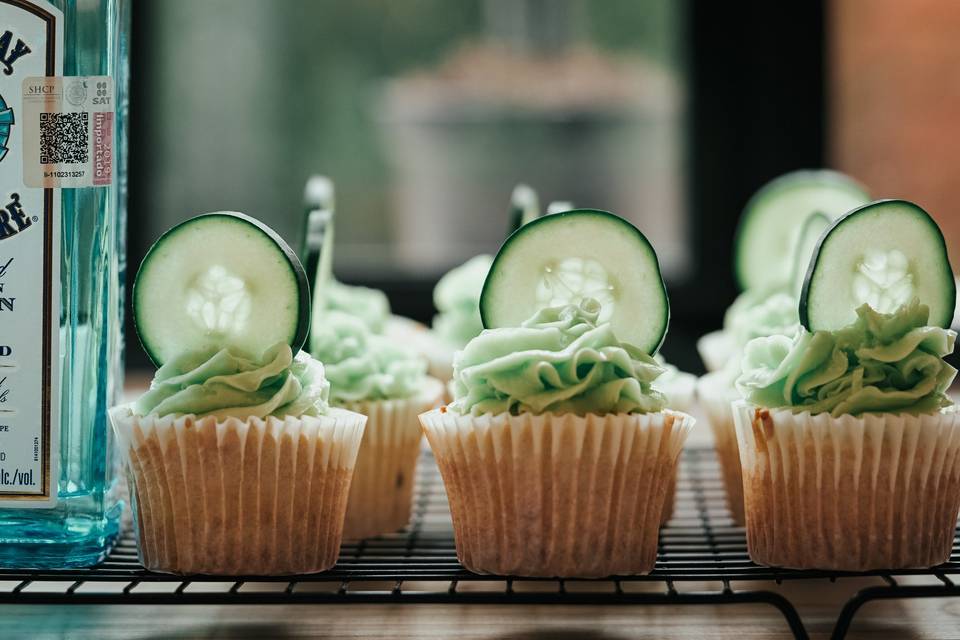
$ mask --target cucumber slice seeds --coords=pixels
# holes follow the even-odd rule
[[[919,205],[903,200],[880,200],[857,208],[835,222],[821,239],[811,260],[802,290],[799,307],[801,323],[810,331],[840,329],[856,319],[855,309],[865,303],[880,313],[891,313],[915,297],[930,308],[930,325],[950,328],[956,304],[956,284],[949,261],[945,240],[936,222]]]
[[[179,353],[217,348],[233,348],[246,355],[257,356],[277,342],[286,342],[296,354],[304,345],[309,325],[310,298],[306,275],[294,252],[273,230],[254,218],[236,212],[217,212],[196,217],[175,226],[160,237],[147,253],[138,271],[133,288],[133,313],[137,333],[147,354],[158,367]]]
[[[578,303],[586,298],[594,298],[601,303],[600,322],[609,321],[618,338],[652,355],[660,348],[669,323],[669,303],[655,251],[643,234],[629,222],[609,212],[587,209],[580,209],[541,217],[524,226],[509,237],[496,256],[485,281],[480,300],[481,317],[485,328],[517,327],[542,307]]]
[[[785,174],[764,185],[747,203],[736,233],[734,251],[735,274],[741,289],[780,287],[789,282],[794,262],[791,256],[803,223],[812,213],[818,212],[826,216],[832,221],[852,209],[868,202],[869,198],[863,187],[842,173],[826,170],[802,170]]]

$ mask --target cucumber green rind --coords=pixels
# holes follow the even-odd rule
[[[920,302],[930,307],[930,325],[946,328],[951,326],[956,304],[956,283],[949,260],[946,242],[938,225],[929,214],[915,203],[897,199],[883,199],[866,204],[853,210],[834,222],[821,238],[811,258],[800,296],[799,314],[802,325],[809,331],[841,328],[842,323],[829,321],[819,309],[820,297],[824,295],[824,304],[838,304],[837,281],[830,278],[823,264],[830,262],[834,242],[838,245],[843,232],[859,222],[877,223],[875,216],[907,215],[916,224],[917,232],[925,235],[920,255],[909,255],[910,260],[930,258],[930,264],[919,271],[926,282],[920,284],[925,295],[918,295]],[[901,251],[908,242],[905,228],[894,232],[895,238],[886,243]],[[865,241],[872,244],[884,244],[881,235],[877,232],[869,234]],[[855,307],[847,311],[851,323],[856,318]],[[845,249],[837,246],[838,251]]]
[[[809,169],[791,172],[773,179],[758,190],[748,201],[737,227],[734,240],[734,270],[736,279],[742,290],[758,287],[782,284],[769,280],[776,277],[776,271],[765,264],[763,269],[751,268],[751,259],[756,259],[754,248],[768,243],[762,228],[762,221],[767,207],[785,197],[790,191],[816,187],[834,187],[837,193],[846,192],[851,200],[850,208],[867,203],[869,199],[866,189],[853,179],[839,172],[823,169]],[[833,220],[846,211],[821,211]],[[813,211],[804,211],[802,220]],[[791,221],[782,221],[788,226]],[[785,252],[789,247],[781,247]]]
[[[153,344],[149,336],[149,322],[145,314],[163,313],[163,310],[147,309],[148,305],[144,304],[144,281],[149,282],[150,269],[155,257],[179,235],[187,231],[198,222],[206,222],[213,218],[221,218],[250,225],[269,239],[278,248],[285,258],[297,290],[296,311],[297,322],[295,329],[287,341],[294,353],[299,352],[306,340],[310,324],[310,290],[306,274],[301,263],[296,254],[284,240],[272,229],[258,220],[247,215],[237,212],[216,212],[196,216],[177,225],[168,230],[157,239],[144,257],[136,275],[132,292],[133,321],[140,342],[144,350],[155,366],[160,367],[167,358],[163,357],[165,350],[161,345]],[[262,349],[266,349],[273,345],[265,344]]]
[[[822,212],[814,212],[804,221],[793,250],[793,264],[790,281],[792,294],[799,295],[803,284],[813,251],[832,224],[832,220]]]
[[[616,315],[610,320],[617,337],[652,355],[658,351],[665,338],[670,319],[670,307],[666,289],[655,250],[643,233],[628,221],[610,212],[592,209],[577,209],[538,218],[520,228],[507,238],[494,260],[483,286],[480,299],[481,320],[486,329],[517,326],[537,311],[534,290],[517,290],[523,267],[514,261],[528,254],[542,257],[543,251],[531,251],[527,242],[542,232],[550,233],[550,227],[555,226],[577,240],[596,237],[598,230],[597,223],[609,224],[610,237],[619,240],[626,238],[636,241],[629,248],[633,263],[626,262],[616,265],[627,271],[621,275],[636,287],[640,282],[650,294],[649,300],[628,300],[641,308],[634,313]],[[556,252],[555,259],[575,257],[594,259],[603,264],[608,247],[604,244],[592,254],[587,249],[589,243],[566,244],[561,241],[547,242],[548,250]],[[586,229],[575,229],[578,222],[587,224]],[[630,267],[641,263],[642,268],[631,272]],[[501,311],[506,308],[511,309],[509,314]]]

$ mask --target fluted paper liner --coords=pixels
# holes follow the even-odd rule
[[[248,419],[181,416],[134,416],[126,406],[111,410],[111,420],[128,470],[136,520],[141,563],[150,570],[182,574],[251,575],[282,575],[320,572],[333,566],[337,558],[350,483],[366,417],[336,408],[323,417]]]
[[[721,378],[726,374],[718,373],[701,377],[698,382],[697,395],[714,437],[715,447],[719,462],[729,510],[732,519],[738,526],[744,526],[745,522],[743,496],[743,482],[739,449],[731,404],[732,399],[738,395],[729,389],[727,383]]]
[[[419,416],[439,466],[451,507],[458,558],[470,571],[504,575],[554,577],[598,577],[649,573],[655,565],[660,520],[669,484],[674,475],[680,451],[694,421],[686,414],[667,411],[655,414],[578,415],[509,415],[461,416],[442,407]]]
[[[690,410],[695,401],[696,387],[696,378],[693,382],[665,385],[658,385],[655,381],[653,386],[668,395],[669,409],[681,412],[686,412]],[[674,515],[678,471],[677,467],[668,488],[661,519],[661,525],[666,524]]]
[[[952,410],[917,416],[902,414],[866,414],[862,417],[798,414],[785,410],[766,410],[738,400],[733,407],[743,469],[748,550],[752,559],[758,563],[782,567],[856,571],[934,566],[949,560],[960,502],[960,413]]]
[[[417,415],[441,404],[444,386],[437,380],[428,378],[422,391],[413,398],[345,403],[344,408],[363,414],[368,418],[351,485],[344,527],[344,539],[360,539],[397,531],[407,525],[410,519],[414,483],[422,436]]]

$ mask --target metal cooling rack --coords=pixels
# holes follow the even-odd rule
[[[734,526],[727,511],[718,463],[711,449],[690,449],[682,455],[675,516],[662,530],[657,565],[652,574],[600,580],[533,580],[471,574],[457,562],[448,507],[439,473],[429,452],[425,453],[420,466],[413,518],[404,532],[344,545],[337,565],[327,573],[289,578],[191,576],[187,579],[145,571],[139,564],[132,534],[124,535],[106,561],[95,568],[54,571],[0,570],[0,603],[85,604],[125,604],[420,603],[689,605],[700,604],[763,604],[776,607],[796,638],[808,637],[797,610],[786,597],[774,590],[740,590],[733,584],[742,581],[774,581],[879,576],[884,584],[862,589],[846,603],[836,623],[832,638],[843,638],[861,605],[876,599],[960,596],[960,586],[949,577],[960,573],[960,546],[956,538],[950,562],[933,570],[880,571],[864,573],[782,570],[756,565],[748,558],[743,528]],[[899,584],[897,576],[924,575],[936,577],[940,584],[918,586]],[[690,591],[677,589],[677,582],[718,582],[716,590]]]

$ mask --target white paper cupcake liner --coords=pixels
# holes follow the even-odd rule
[[[733,520],[738,526],[743,526],[745,522],[743,499],[743,483],[739,449],[731,404],[739,396],[731,387],[724,372],[706,374],[698,380],[697,395],[714,437],[715,447],[719,462],[729,510]]]
[[[654,387],[663,392],[668,398],[668,409],[675,411],[688,413],[693,407],[695,400],[697,378],[691,374],[681,373],[672,377],[669,382],[654,382]],[[675,509],[675,502],[677,479],[676,471],[669,485],[661,519],[661,524],[667,523],[673,516]]]
[[[960,503],[960,413],[954,410],[917,416],[902,414],[866,414],[862,417],[798,414],[785,410],[767,410],[739,401],[733,405],[743,470],[748,548],[752,559],[758,563],[784,567],[855,571],[935,566],[949,559]]]
[[[679,464],[674,469],[674,471],[668,482],[659,524],[663,526],[673,518],[675,512],[676,494],[679,470]]]
[[[665,499],[684,442],[695,420],[688,415],[669,411],[653,414],[587,415],[508,415],[461,416],[443,407],[419,416],[438,463],[449,499],[459,560],[471,571],[504,575],[554,577],[595,577],[649,573],[654,567],[660,521]]]
[[[737,349],[730,335],[722,330],[718,330],[706,334],[697,341],[697,348],[706,368],[710,372],[718,371],[724,368],[732,357],[736,357]]]
[[[219,422],[215,417],[134,416],[127,406],[111,409],[110,416],[128,472],[136,519],[141,563],[150,570],[182,574],[251,575],[282,575],[320,572],[333,566],[337,559],[350,482],[366,419],[360,415],[335,408],[323,417],[227,419]]]
[[[412,496],[422,435],[417,415],[439,405],[442,400],[444,388],[438,380],[428,378],[421,393],[414,397],[405,399],[352,402],[343,404],[344,408],[364,415],[368,418],[351,484],[343,534],[345,539],[360,539],[397,531],[407,525],[411,516]]]

